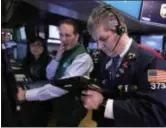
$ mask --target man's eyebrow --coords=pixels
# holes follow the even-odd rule
[[[102,35],[97,39],[96,37],[92,39],[95,41],[95,42],[99,40],[102,40],[108,37]]]
[[[103,40],[107,38],[107,36],[101,36],[100,35],[99,40]]]
[[[65,34],[61,33],[58,34],[63,35],[69,35],[70,37],[70,34],[66,33]]]

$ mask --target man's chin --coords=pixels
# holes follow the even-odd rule
[[[72,49],[71,47],[67,47],[66,46],[65,51],[68,51]]]
[[[65,48],[65,51],[69,51],[71,49],[69,48]]]

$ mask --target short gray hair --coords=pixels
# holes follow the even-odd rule
[[[88,19],[87,26],[88,31],[92,36],[92,33],[96,27],[99,27],[97,26],[103,24],[106,30],[107,29],[116,31],[116,27],[118,24],[117,16],[118,18],[121,26],[122,24],[125,29],[126,34],[127,32],[127,27],[125,23],[124,17],[117,11],[110,6],[108,5],[102,4],[104,5],[101,5],[93,9],[91,14],[90,15]],[[116,17],[115,15],[116,13]]]

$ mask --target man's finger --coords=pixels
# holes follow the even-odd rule
[[[87,90],[86,93],[88,95],[93,95],[95,91],[91,90]]]
[[[87,94],[85,90],[81,92],[83,93],[81,94],[86,95]]]
[[[93,109],[93,103],[90,97],[86,98],[85,97],[84,107],[88,109]]]

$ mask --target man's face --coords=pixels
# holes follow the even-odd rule
[[[74,33],[74,27],[72,25],[68,24],[61,24],[60,27],[60,39],[62,44],[64,45],[65,49],[65,50],[69,50],[73,48],[77,43],[79,35]]]
[[[5,41],[10,41],[10,35],[11,34],[7,33],[5,35]]]
[[[116,33],[110,30],[105,30],[104,26],[103,25],[99,25],[95,30],[93,34],[92,35],[94,39],[95,40],[96,40],[98,44],[98,48],[104,52],[106,54],[111,57],[114,56],[115,52],[114,50],[113,50],[117,41],[118,37]]]

